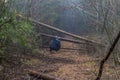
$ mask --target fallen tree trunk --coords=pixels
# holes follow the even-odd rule
[[[76,40],[65,38],[59,37],[60,40],[71,42],[81,44],[86,44],[86,42]],[[40,35],[52,38],[56,37],[55,36],[43,33],[40,33]]]
[[[33,77],[37,79],[44,80],[61,80],[61,79],[51,76],[50,75],[37,72],[36,71],[28,70],[28,74]]]
[[[65,34],[73,37],[81,40],[89,42],[94,43],[98,45],[103,46],[103,44],[96,42],[98,41],[90,40],[88,39],[75,34],[70,33],[55,27],[49,25],[35,20],[31,18],[27,18],[29,20],[40,25],[48,28],[54,30]],[[17,14],[15,15],[23,19],[26,19],[25,17],[19,14]]]
[[[69,48],[59,48],[61,49],[72,50],[78,50],[87,51],[85,49],[81,49]],[[39,47],[42,48],[50,48],[48,47]]]

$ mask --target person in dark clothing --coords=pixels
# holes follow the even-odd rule
[[[58,37],[54,37],[56,38],[53,38],[52,43],[50,45],[50,52],[54,51],[58,52],[56,51],[60,50],[61,46],[61,43]]]

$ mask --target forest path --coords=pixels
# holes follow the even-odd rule
[[[88,53],[84,51],[70,50],[61,50],[57,52],[54,52],[51,54],[48,49],[36,49],[34,53],[35,54],[27,54],[23,55],[23,59],[18,59],[18,57],[9,59],[9,63],[6,64],[5,75],[7,75],[9,79],[10,80],[32,80],[32,79],[29,79],[30,76],[28,76],[26,70],[30,70],[35,71],[39,73],[42,73],[50,75],[61,79],[62,80],[94,80],[96,75],[97,75],[99,67],[99,62],[100,62],[102,58],[97,55]],[[102,79],[103,80],[109,79],[107,78],[110,77],[110,79],[108,80],[112,80],[116,78],[116,73],[119,74],[120,74],[119,71],[120,68],[118,67],[119,68],[114,67],[111,61],[113,60],[111,60],[106,63],[108,64],[105,64],[104,73]],[[62,42],[62,47],[71,48],[75,48],[75,47],[79,48],[77,44],[66,42]],[[19,66],[19,60],[21,60]],[[116,80],[118,80],[117,78]],[[11,62],[13,63],[10,63]],[[116,72],[117,71],[119,72]]]
[[[46,74],[47,74],[60,78],[64,80],[87,80],[91,78],[91,77],[94,78],[93,76],[95,76],[95,71],[96,73],[95,66],[97,62],[98,64],[98,59],[93,56],[88,55],[81,52],[80,52],[73,50],[74,51],[70,50],[61,50],[57,52],[55,52],[52,54],[47,50],[48,51],[44,50],[39,50],[39,53],[41,53],[37,55],[32,58],[27,62],[25,63],[30,64],[32,65],[28,67],[33,70],[38,72],[42,72]],[[61,46],[72,48],[74,45],[74,47],[77,46],[71,43],[66,42],[62,42],[63,45]]]

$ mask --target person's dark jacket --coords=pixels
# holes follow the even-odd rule
[[[61,46],[60,40],[58,38],[54,38],[51,44],[50,45],[50,51],[55,50],[56,51],[60,50]]]

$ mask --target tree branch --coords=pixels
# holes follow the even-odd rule
[[[4,22],[0,25],[0,30],[2,27],[2,26],[8,23],[12,22],[12,20],[10,19]]]
[[[102,75],[105,62],[107,61],[114,49],[117,44],[118,40],[119,42],[120,34],[120,30],[116,38],[110,48],[105,58],[100,62],[100,66],[98,75],[96,79],[94,80],[100,80]]]
[[[37,72],[35,71],[29,70],[27,71],[29,75],[35,78],[42,80],[63,80],[49,75],[47,74]]]

